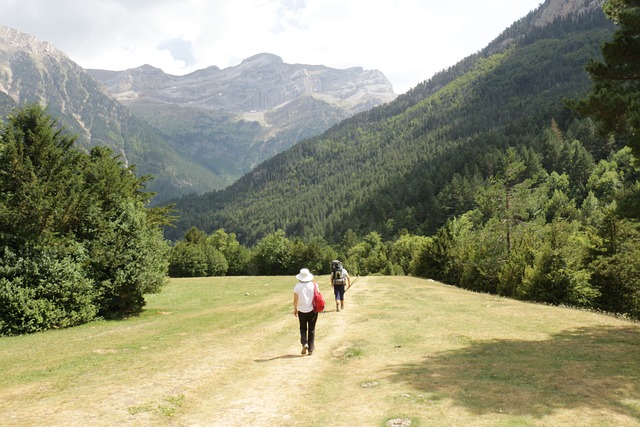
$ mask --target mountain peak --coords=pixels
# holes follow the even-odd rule
[[[163,70],[159,68],[152,66],[148,64],[145,64],[141,66],[133,69],[133,70],[140,71],[145,73],[164,74],[165,74]]]
[[[40,41],[30,34],[27,34],[6,26],[0,25],[0,46],[4,51],[12,56],[19,53],[25,53],[33,56],[44,55],[44,54],[70,60],[50,42]]]
[[[277,65],[285,63],[282,58],[274,54],[268,53],[259,53],[243,60],[240,64],[259,63],[269,65]]]
[[[340,70],[320,65],[287,64],[279,56],[268,53],[261,53],[245,59],[238,65],[222,69],[211,67],[182,76],[170,76],[159,69],[148,65],[116,73],[90,69],[92,76],[102,80],[114,97],[126,103],[142,98],[158,102],[245,114],[277,108],[300,97],[312,94],[346,111],[348,115],[391,101],[396,98],[391,84],[381,71],[374,70],[363,70],[361,66]]]

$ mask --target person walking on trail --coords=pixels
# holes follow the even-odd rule
[[[312,355],[315,348],[315,328],[318,316],[318,313],[314,311],[313,303],[314,295],[314,290],[316,285],[313,281],[314,275],[306,268],[302,268],[299,274],[295,276],[298,281],[294,288],[294,297],[293,301],[294,315],[299,319],[300,331],[300,342],[302,346],[301,354],[307,354]]]
[[[336,311],[338,312],[342,309],[344,309],[344,294],[351,286],[351,280],[347,271],[339,260],[333,260],[332,264],[330,280],[332,286],[333,286],[336,304]]]

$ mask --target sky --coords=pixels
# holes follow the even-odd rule
[[[187,0],[0,0],[0,24],[51,43],[83,68],[122,70],[148,64],[174,75],[182,75],[211,66],[223,69],[237,65],[245,59],[261,52],[279,55],[285,63],[319,65],[340,69],[355,67],[381,71],[391,81],[395,93],[400,94],[483,48],[514,22],[539,6],[543,0]]]

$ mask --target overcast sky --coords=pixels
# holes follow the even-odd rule
[[[277,54],[287,63],[322,65],[340,69],[358,66],[382,71],[392,83],[396,93],[402,93],[485,46],[511,24],[539,6],[543,0],[202,0],[0,0],[0,23],[52,43],[82,67],[121,70],[147,64],[160,68],[170,74],[181,75],[213,65],[223,69],[238,64],[244,59],[262,52]]]

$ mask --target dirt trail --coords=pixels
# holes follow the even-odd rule
[[[306,387],[320,382],[328,369],[332,358],[332,352],[344,344],[346,325],[356,307],[353,296],[358,293],[358,286],[352,287],[347,295],[347,308],[337,314],[331,288],[325,285],[322,290],[327,302],[326,310],[319,315],[316,331],[316,349],[313,355],[301,356],[297,320],[291,311],[256,332],[260,335],[253,343],[245,340],[254,333],[242,334],[244,342],[227,343],[216,351],[215,356],[203,360],[188,372],[179,372],[181,387],[186,397],[185,405],[174,418],[174,425],[205,426],[215,425],[228,426],[277,426],[300,425],[300,417],[305,413]]]
[[[236,333],[213,331],[207,335],[184,335],[182,345],[169,351],[166,360],[156,360],[152,370],[146,366],[125,368],[129,380],[112,384],[97,385],[88,378],[66,386],[74,388],[74,400],[70,402],[64,393],[49,393],[47,383],[38,383],[42,397],[29,408],[15,406],[6,417],[0,416],[0,425],[15,426],[31,425],[62,426],[141,426],[158,425],[181,426],[286,426],[309,425],[309,406],[316,403],[317,396],[308,391],[322,385],[335,365],[335,359],[345,347],[349,322],[358,313],[354,297],[362,290],[365,278],[347,293],[347,308],[337,314],[332,291],[328,284],[320,284],[327,303],[326,311],[320,314],[316,329],[316,350],[312,356],[300,354],[298,319],[292,313],[292,292],[286,295],[287,303],[280,298],[265,300],[263,304],[281,304],[281,313],[261,325],[244,328]],[[118,350],[104,350],[116,358]],[[109,376],[109,366],[99,367]],[[33,423],[34,419],[42,420],[41,424]]]

